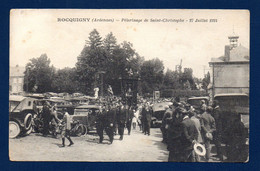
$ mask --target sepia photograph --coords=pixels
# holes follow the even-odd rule
[[[187,162],[244,163],[249,162],[249,131],[250,53],[250,10],[162,9],[10,9],[9,97],[9,161],[116,162]]]

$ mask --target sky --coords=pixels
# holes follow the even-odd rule
[[[134,10],[129,9],[125,10],[101,10],[79,9],[16,9],[10,11],[10,66],[25,66],[31,58],[38,57],[42,54],[46,53],[54,67],[61,69],[65,67],[74,67],[77,61],[77,57],[81,52],[90,33],[93,29],[97,30],[103,39],[111,31],[116,38],[118,43],[125,41],[131,42],[136,52],[147,60],[152,59],[157,57],[164,62],[165,69],[175,70],[175,65],[179,65],[182,58],[182,68],[192,68],[194,76],[202,79],[205,72],[210,68],[208,62],[213,58],[224,55],[224,46],[229,44],[228,36],[235,34],[239,36],[239,44],[249,49],[250,19],[249,11],[245,10],[183,10],[165,9],[161,10],[157,9],[150,10],[146,9]],[[85,21],[76,21],[85,17]],[[210,19],[216,19],[215,22],[210,22]],[[96,18],[100,21],[91,21]],[[200,22],[195,22],[197,18]]]

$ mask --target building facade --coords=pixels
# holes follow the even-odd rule
[[[248,49],[241,45],[238,45],[237,42],[238,36],[229,36],[230,44],[225,46],[224,56],[217,58],[212,58],[209,63],[211,70],[210,72],[211,78],[210,84],[208,88],[211,98],[213,98],[215,94],[230,93],[244,93],[249,94],[250,78],[250,64],[249,49]]]
[[[25,67],[21,67],[17,65],[14,67],[10,67],[9,84],[9,93],[12,94],[21,94],[25,91],[23,91],[24,81],[24,77]]]

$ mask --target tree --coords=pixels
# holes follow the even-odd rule
[[[115,37],[111,31],[105,38],[103,41],[103,45],[106,52],[110,55],[111,55],[113,54],[113,50],[118,46],[117,43],[117,41]]]
[[[164,73],[163,74],[164,68],[164,66],[162,61],[157,58],[154,59],[146,61],[144,61],[143,64],[141,68],[141,73],[140,73],[142,81],[142,89],[144,92],[145,93],[152,93],[152,91],[157,90],[158,90],[162,87],[163,83]]]
[[[47,56],[46,54],[43,54],[39,57],[30,59],[30,62],[26,64],[25,76],[25,80],[26,82],[24,88],[25,92],[27,89],[26,85],[27,86],[28,84],[28,91],[31,92],[42,93],[50,91],[52,91],[52,87],[51,86],[53,78],[55,72],[55,68],[52,66],[50,66],[50,60]]]
[[[202,80],[202,88],[207,91],[207,88],[210,82],[210,73],[208,72],[204,77]]]
[[[91,47],[89,48],[96,48],[101,46],[102,44],[102,38],[99,34],[99,32],[95,29],[91,32],[90,33],[88,38],[90,39],[87,41],[86,40],[87,44]]]
[[[196,89],[196,85],[193,79],[193,70],[190,68],[184,68],[184,72],[182,74],[181,72],[180,78],[180,82],[182,85],[183,89],[194,89],[192,90]]]
[[[89,94],[89,95],[93,94],[93,90],[95,85],[96,80],[96,76],[99,71],[102,71],[106,69],[107,65],[107,60],[104,49],[102,45],[102,39],[96,29],[94,29],[89,35],[89,40],[87,41],[85,46],[82,51],[78,57],[78,60],[76,64],[76,68],[77,78],[80,83],[80,91],[85,94]]]
[[[54,92],[61,93],[61,92],[74,93],[78,91],[79,83],[76,78],[76,69],[74,68],[65,68],[57,71],[53,79],[52,86]]]
[[[169,69],[167,69],[167,70],[164,77],[164,85],[166,89],[181,89],[181,86],[179,82],[179,73],[175,71],[173,71]]]

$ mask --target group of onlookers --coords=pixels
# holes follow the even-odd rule
[[[173,102],[173,105],[168,108],[166,106],[166,111],[163,116],[161,129],[163,138],[162,142],[167,144],[167,148],[169,151],[169,161],[190,162],[209,161],[211,154],[211,144],[215,144],[216,151],[217,155],[216,156],[220,161],[224,161],[224,148],[227,159],[227,161],[240,161],[239,156],[241,156],[238,151],[243,149],[243,144],[245,139],[246,139],[244,135],[243,126],[239,120],[235,120],[230,124],[229,128],[224,130],[228,130],[229,136],[229,140],[227,140],[225,148],[222,147],[223,129],[224,129],[222,125],[223,120],[221,117],[220,108],[217,101],[213,101],[212,106],[208,106],[203,99],[200,106],[195,108],[189,104],[185,102]],[[201,156],[195,152],[194,147],[196,143],[202,144],[205,148],[205,155]],[[239,118],[238,116],[234,116],[234,118]]]
[[[187,103],[183,102],[174,102],[172,106],[167,109],[162,120],[162,125],[161,129],[163,137],[163,142],[166,143],[169,151],[169,156],[168,161],[178,161],[191,162],[200,161],[200,156],[195,153],[193,147],[194,143],[201,143],[205,145],[206,151],[205,160],[209,161],[211,149],[211,142],[213,139],[212,132],[216,131],[216,127],[215,120],[212,115],[215,110],[210,106],[206,106],[205,101],[202,100],[199,108],[195,109]],[[223,160],[223,155],[219,152],[218,154],[220,159]]]

